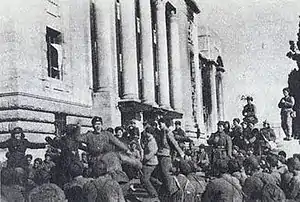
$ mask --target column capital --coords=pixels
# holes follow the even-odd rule
[[[164,6],[165,6],[166,2],[166,0],[152,0],[153,4],[157,7],[155,8],[160,8]]]
[[[178,17],[176,11],[175,10],[171,10],[168,14],[168,16],[170,19],[170,21],[177,21]]]

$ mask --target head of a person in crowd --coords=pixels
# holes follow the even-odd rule
[[[15,173],[14,169],[10,168],[4,168],[2,169],[1,170],[1,184],[4,185],[10,186],[10,185],[14,184],[15,180]]]
[[[107,131],[113,134],[114,134],[114,129],[112,127],[109,127],[105,130]]]
[[[130,120],[129,123],[128,127],[129,129],[133,129],[133,128],[137,127],[136,124],[137,121],[134,119]]]
[[[82,162],[87,163],[88,163],[88,159],[87,154],[86,152],[82,152],[81,157]]]
[[[287,161],[287,165],[289,172],[300,171],[300,162],[297,158],[291,157],[293,158],[288,158]]]
[[[41,158],[36,158],[34,161],[33,168],[36,169],[40,169],[42,166],[43,162]]]
[[[162,130],[164,129],[168,129],[171,125],[171,124],[170,120],[164,118],[160,118],[158,121],[159,128]]]
[[[48,163],[52,161],[51,155],[48,153],[46,153],[45,156],[45,158],[44,162]]]
[[[92,169],[92,177],[97,178],[101,176],[106,175],[108,171],[107,168],[107,164],[101,160],[93,164]]]
[[[195,145],[193,141],[191,142],[189,142],[189,148],[191,151],[195,149],[194,148]]]
[[[295,153],[294,155],[293,153],[293,158],[294,158],[299,161],[300,161],[300,154],[299,153]]]
[[[253,98],[251,96],[247,96],[246,101],[247,99],[247,104],[251,104],[253,102]]]
[[[68,126],[67,124],[64,132],[66,136],[72,137],[76,137],[76,135],[80,133],[80,127],[78,125],[74,124],[68,124]]]
[[[189,160],[180,160],[178,163],[179,169],[181,174],[186,175],[186,176],[194,171],[193,170],[193,169],[191,165],[188,161]]]
[[[46,183],[33,189],[29,192],[28,201],[29,202],[41,202],[39,201],[48,202],[65,202],[67,201],[63,190],[61,188],[54,184],[50,183]]]
[[[145,133],[142,134],[146,137],[144,138],[148,138],[154,134],[155,130],[152,126],[149,126],[145,128]]]
[[[181,128],[181,121],[175,121],[175,129],[177,129]]]
[[[246,158],[243,163],[245,171],[246,174],[251,176],[254,173],[260,170],[260,166],[259,162],[257,158],[253,156]]]
[[[273,154],[269,154],[268,156],[267,154],[266,160],[267,164],[270,169],[273,169],[277,167],[278,165],[278,158],[277,156]]]
[[[263,123],[263,128],[270,128],[270,124],[266,119]]]
[[[20,140],[25,138],[25,135],[22,128],[20,127],[15,127],[11,132],[11,137],[16,139]]]
[[[199,151],[200,153],[204,153],[205,152],[205,148],[206,148],[204,144],[200,144],[199,147]]]
[[[252,156],[254,152],[254,148],[253,147],[249,147],[246,152],[246,155],[250,157],[251,156]]]
[[[135,151],[137,148],[137,142],[135,141],[131,141],[129,145],[131,151]]]
[[[122,127],[121,126],[117,126],[115,129],[115,136],[118,138],[122,138],[123,137],[123,133],[124,131]]]
[[[241,164],[240,163],[237,159],[230,159],[228,162],[228,171],[231,175],[232,174],[236,172],[240,172],[242,168]]]
[[[233,121],[233,126],[235,126],[235,127],[240,125],[240,119],[238,118],[234,118]]]
[[[250,122],[246,125],[248,125],[248,128],[252,130],[254,128],[254,124]]]
[[[27,165],[31,165],[31,164],[33,157],[31,154],[27,154],[25,157],[27,162]]]
[[[92,121],[92,125],[95,132],[99,132],[103,130],[103,122],[101,117],[96,116],[94,117],[93,117]]]
[[[155,129],[159,128],[158,127],[158,123],[156,121],[152,121],[151,123],[150,121],[150,125]]]
[[[223,132],[224,130],[224,122],[223,121],[219,121],[217,124],[218,132]]]
[[[69,166],[69,173],[73,179],[74,178],[80,176],[82,176],[83,175],[84,167],[83,163],[79,161],[72,161],[70,165]]]
[[[236,145],[234,145],[232,149],[232,154],[233,156],[237,156],[239,153],[239,147]]]
[[[228,173],[228,161],[224,159],[218,159],[215,163],[215,167],[217,171],[217,175],[219,175],[219,176],[223,174]]]
[[[248,124],[246,122],[242,122],[241,125],[244,130],[248,127]]]
[[[286,159],[287,155],[285,151],[279,151],[278,154],[278,160],[282,163],[286,163]]]
[[[289,97],[290,93],[290,91],[288,87],[287,87],[283,89],[283,93],[284,97]]]
[[[252,131],[253,136],[257,137],[260,133],[260,131],[256,128],[255,127]]]
[[[224,124],[224,131],[229,132],[231,125],[230,127],[230,122],[229,121],[225,121]]]

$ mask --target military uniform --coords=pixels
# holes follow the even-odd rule
[[[255,124],[258,123],[258,120],[256,116],[256,109],[254,104],[249,104],[245,105],[242,112],[243,116],[244,116],[243,121],[247,123],[251,123]]]
[[[234,177],[229,175],[230,174],[223,174],[221,178],[218,178],[213,180],[209,182],[204,193],[202,202],[239,202],[243,201],[242,187],[239,183],[239,180]]]
[[[12,137],[9,139],[3,142],[0,142],[0,148],[5,149],[3,148],[8,148],[9,153],[9,157],[7,162],[7,166],[10,167],[21,167],[26,168],[27,162],[26,158],[25,157],[25,153],[27,149],[28,148],[32,149],[36,149],[45,148],[46,144],[47,143],[34,143],[30,142],[26,139],[24,137],[20,139],[16,139],[12,134]]]
[[[85,184],[83,188],[83,194],[85,198],[85,201],[90,202],[125,202],[124,196],[121,188],[117,181],[113,180],[109,175],[103,175],[105,176],[101,176],[96,179]]]
[[[212,146],[212,160],[213,164],[216,160],[221,159],[226,159],[231,158],[232,154],[232,141],[230,137],[223,131],[224,132],[217,132],[212,134],[207,142],[208,142],[208,144]]]

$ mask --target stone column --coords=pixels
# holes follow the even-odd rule
[[[198,28],[196,24],[195,24],[193,26],[193,34],[192,32],[193,38],[193,46],[194,58],[195,70],[196,84],[197,108],[196,106],[197,112],[196,110],[197,123],[199,127],[202,132],[205,130],[204,120],[203,111],[203,102],[202,83],[202,77],[201,70],[199,66],[199,52],[198,33]],[[198,21],[198,15],[196,14],[194,14],[194,17],[195,23],[199,22]]]
[[[156,0],[157,22],[157,49],[158,57],[157,55],[158,65],[158,69],[159,91],[159,105],[164,108],[170,108],[170,104],[169,85],[169,80],[168,61],[167,40],[166,22],[165,7],[165,1],[163,0]]]
[[[171,11],[170,16],[170,58],[171,56],[170,63],[170,83],[171,83],[170,87],[171,95],[170,99],[172,107],[176,110],[180,112],[182,112],[182,97],[181,88],[182,84],[181,79],[180,58],[179,34],[178,27],[177,17],[175,13],[175,11]]]
[[[122,39],[121,43],[122,45],[123,67],[123,78],[122,76],[123,82],[123,88],[124,86],[123,93],[122,99],[138,100],[138,84],[137,57],[136,34],[136,28],[135,5],[135,0],[120,0],[121,16],[121,21]]]
[[[154,71],[153,54],[152,33],[151,10],[151,5],[149,0],[142,0],[138,3],[140,3],[140,11],[141,33],[141,59],[143,75],[143,81],[142,86],[143,94],[142,101],[147,104],[154,105],[155,105],[155,101],[154,78]]]
[[[113,63],[113,53],[112,46],[113,48],[113,43],[111,35],[112,25],[112,13],[114,13],[114,2],[111,0],[94,0],[96,16],[97,38],[98,54],[98,80],[97,85],[98,83],[97,89],[101,91],[112,88],[113,84],[113,78],[112,71],[114,66]]]
[[[216,66],[214,65],[210,65],[210,78],[211,96],[211,111],[210,118],[211,130],[216,132],[218,119],[217,114],[217,102],[216,85]]]
[[[218,100],[217,98],[218,110],[218,119],[220,120],[224,120],[224,105],[223,88],[223,73],[221,71],[217,71],[217,76],[216,74],[217,82],[217,96]]]

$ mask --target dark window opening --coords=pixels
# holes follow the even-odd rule
[[[123,75],[122,50],[122,39],[121,20],[121,15],[120,4],[119,0],[117,0],[115,6],[115,10],[116,36],[116,45],[117,59],[117,63],[118,81],[118,89],[119,97],[122,97],[124,92],[123,87],[124,86],[122,77]]]
[[[90,18],[91,28],[90,26],[91,32],[91,42],[92,60],[92,65],[93,83],[93,89],[94,91],[98,90],[99,86],[98,79],[99,75],[98,70],[98,53],[97,34],[97,26],[95,4],[93,3],[91,3],[90,8]]]
[[[47,52],[48,72],[48,76],[52,78],[58,79],[62,79],[62,63],[63,59],[62,50],[62,34],[59,32],[55,30],[48,27],[46,27],[46,32]]]
[[[138,79],[138,93],[139,99],[142,99],[143,95],[142,84],[143,77],[142,70],[141,45],[141,32],[140,15],[140,9],[139,0],[136,0],[135,3],[135,9],[136,27],[136,41],[137,61]]]
[[[157,61],[158,63],[157,52],[157,34],[156,36],[157,30],[157,19],[156,10],[156,6],[152,1],[151,8],[151,12],[152,28],[152,32],[153,50],[153,55],[154,73],[154,80],[155,98],[155,102],[158,103],[159,99],[159,90],[158,73],[158,66]]]

